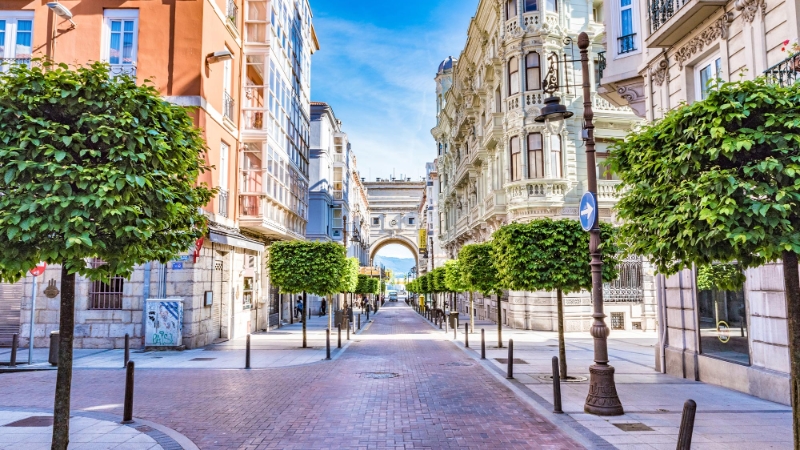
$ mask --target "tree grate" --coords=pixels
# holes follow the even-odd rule
[[[654,431],[653,429],[646,425],[642,423],[613,423],[613,425],[624,431],[628,432],[641,431]]]
[[[369,372],[365,373],[360,374],[362,378],[375,379],[386,379],[395,378],[401,376],[397,373],[379,372]]]

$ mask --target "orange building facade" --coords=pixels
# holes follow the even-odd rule
[[[53,3],[24,0],[0,0],[0,73],[14,63],[30,64],[31,58],[44,58],[73,65],[97,61],[109,62],[114,74],[129,74],[156,87],[167,101],[192,108],[197,127],[201,128],[208,147],[206,161],[215,168],[198,181],[220,189],[219,195],[204,209],[211,227],[195,259],[192,250],[168,265],[153,263],[139,267],[129,279],[96,283],[80,280],[76,313],[76,346],[87,348],[119,348],[126,334],[145,343],[148,318],[147,299],[172,299],[182,304],[182,346],[192,348],[276,326],[290,311],[287,298],[282,299],[269,281],[265,258],[270,241],[304,239],[307,220],[311,56],[318,48],[308,0],[181,0],[147,1],[76,0]],[[23,346],[31,332],[32,278],[16,285],[0,285],[0,334],[18,328]],[[57,329],[58,296],[42,293],[51,279],[59,280],[54,266],[40,278],[33,320],[34,345],[47,346],[49,332]],[[20,304],[17,315],[7,305]]]

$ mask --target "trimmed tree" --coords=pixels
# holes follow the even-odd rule
[[[502,337],[502,323],[501,304],[502,288],[499,282],[497,270],[494,265],[492,258],[492,243],[482,243],[480,244],[472,244],[466,245],[460,250],[458,258],[464,279],[471,291],[476,291],[480,292],[485,296],[497,295],[497,317],[498,347],[503,348]]]
[[[320,296],[327,296],[340,292],[342,285],[343,273],[347,264],[345,249],[342,245],[331,242],[284,241],[273,243],[269,248],[269,264],[270,276],[273,283],[280,288],[282,293],[296,294],[302,292],[303,296],[302,326],[303,332],[302,348],[307,348],[307,314],[308,308],[307,293],[311,293]]]
[[[69,442],[69,422],[72,369],[76,273],[96,281],[112,276],[131,276],[134,266],[155,260],[166,263],[186,251],[206,232],[206,220],[200,209],[212,199],[215,191],[197,183],[198,176],[209,169],[204,160],[206,145],[186,109],[165,102],[150,84],[138,86],[129,76],[112,77],[106,64],[98,63],[73,69],[45,62],[39,67],[14,66],[0,76],[0,247],[0,278],[13,283],[41,261],[61,265],[61,283],[58,369],[55,393],[52,449],[66,449]],[[88,258],[97,258],[105,262],[98,267],[86,267]]]
[[[358,259],[352,257],[346,259],[346,264],[345,264],[342,276],[342,284],[340,288],[341,293],[346,296],[347,292],[351,294],[350,300],[351,306],[354,305],[354,295],[357,289],[359,280],[359,272],[360,264]],[[329,313],[328,328],[332,329],[332,317]],[[332,299],[332,295],[329,295],[329,304]]]
[[[736,260],[742,270],[769,261],[782,260],[788,313],[791,393],[793,408],[794,448],[800,448],[800,281],[797,255],[800,250],[800,84],[794,82],[783,88],[762,77],[754,80],[720,84],[709,91],[708,98],[670,111],[663,119],[644,126],[613,148],[610,168],[622,178],[624,193],[617,207],[623,223],[620,234],[630,253],[648,256],[661,274],[670,275],[694,263],[697,267]]]
[[[591,289],[592,283],[589,248],[589,234],[582,229],[580,222],[570,219],[553,220],[548,218],[534,220],[527,224],[515,223],[503,227],[494,233],[492,253],[500,284],[505,288],[518,291],[556,291],[560,374],[562,379],[567,379],[567,366],[564,337],[564,319],[563,294]],[[613,229],[609,224],[601,223],[601,251],[603,262],[602,278],[604,282],[613,281],[617,276],[618,266],[617,251]]]
[[[470,330],[474,333],[474,325],[473,314],[474,307],[472,295],[468,285],[464,279],[459,260],[448,260],[444,265],[446,273],[445,280],[449,291],[455,293],[470,291],[470,303],[469,308],[470,322]]]

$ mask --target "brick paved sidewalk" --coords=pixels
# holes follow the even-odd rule
[[[401,449],[444,448],[477,449],[574,449],[582,447],[535,411],[471,358],[454,348],[445,336],[434,330],[405,305],[387,303],[368,330],[355,338],[350,348],[339,359],[300,366],[253,370],[204,370],[154,369],[137,372],[134,416],[163,424],[185,435],[203,449],[324,449],[328,448]],[[108,413],[121,414],[123,370],[76,369],[73,380],[73,408],[77,411],[100,407]],[[0,407],[52,408],[54,372],[0,373]]]

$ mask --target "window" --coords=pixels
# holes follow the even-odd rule
[[[375,226],[379,226],[380,224],[380,219],[376,217],[372,219],[372,225]]]
[[[512,57],[508,63],[509,81],[509,95],[513,95],[519,93],[520,88],[519,75],[519,64],[516,57]]]
[[[620,36],[618,39],[619,49],[618,54],[622,55],[636,50],[635,39],[636,34],[634,30],[633,13],[633,0],[620,0]]]
[[[560,135],[556,134],[552,134],[550,138],[551,150],[550,148],[551,170],[551,178],[562,178],[563,175],[562,170],[562,160],[561,156],[562,152],[562,140]]]
[[[343,212],[342,208],[334,208],[333,211],[333,217],[332,228],[336,229],[340,229],[343,228]]]
[[[612,172],[609,165],[607,161],[609,154],[605,153],[598,152],[596,155],[596,172],[598,180],[619,180],[618,176]]]
[[[722,76],[721,58],[719,56],[715,56],[697,65],[695,70],[696,74],[695,81],[697,85],[696,90],[696,100],[702,100],[706,99],[710,90]]]
[[[112,74],[126,74],[136,76],[137,51],[138,47],[138,10],[128,9],[107,9],[104,13],[104,22],[105,33],[102,59],[111,65]]]
[[[244,277],[242,293],[243,305],[243,309],[246,310],[252,309],[254,288],[254,277]]]
[[[104,279],[92,282],[90,286],[89,297],[89,309],[102,310],[117,310],[122,309],[122,303],[124,283],[124,278],[112,276]],[[98,268],[106,263],[99,259],[94,259],[90,261],[91,268]]]
[[[527,135],[528,153],[528,178],[534,179],[539,178],[544,178],[544,164],[542,133],[531,133]]]
[[[509,20],[517,16],[517,0],[507,0],[506,3],[506,20]]]
[[[611,312],[611,330],[625,330],[625,312]]]
[[[540,55],[536,52],[531,52],[526,55],[526,90],[541,90],[540,62]]]
[[[747,315],[746,305],[743,288],[732,291],[721,289],[716,286],[715,280],[722,278],[730,278],[735,275],[741,275],[741,271],[737,264],[721,264],[708,267],[698,267],[697,276],[698,314],[700,335],[700,353],[744,364],[750,364]]]
[[[558,0],[546,0],[546,7],[547,11],[554,12],[558,12]]]
[[[409,218],[408,221],[409,225],[414,225],[415,223],[415,219],[413,218]]]
[[[525,0],[525,12],[530,12],[537,11],[538,9],[538,0]]]
[[[20,11],[18,12],[0,12],[0,72],[2,72],[11,64],[30,64],[30,60],[32,56],[32,35],[33,13]]]
[[[520,148],[519,137],[515,136],[510,139],[510,151],[511,173],[511,181],[516,181],[521,180],[522,176],[522,161]]]
[[[221,142],[220,149],[220,155],[219,178],[219,187],[223,190],[228,191],[229,153],[229,146],[226,142]]]

